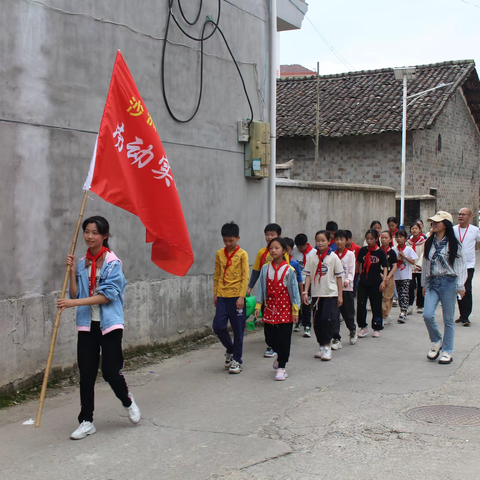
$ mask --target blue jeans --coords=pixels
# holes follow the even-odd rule
[[[443,345],[442,350],[451,354],[454,348],[454,319],[456,299],[457,278],[452,276],[443,276],[439,277],[432,277],[426,286],[424,309],[424,319],[430,338],[431,342],[442,342],[442,337],[435,319],[435,312],[440,301],[442,305],[444,328]]]

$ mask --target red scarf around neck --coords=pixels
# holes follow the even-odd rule
[[[226,247],[224,249],[224,253],[227,259],[226,265],[224,270],[223,279],[223,283],[225,286],[225,278],[226,272],[229,266],[231,266],[233,262],[232,259],[235,254],[240,248],[240,247],[238,244],[235,249],[230,256],[228,253],[228,251]]]
[[[87,251],[86,258],[90,260],[92,262],[91,264],[90,287],[90,296],[94,295],[96,280],[96,278],[97,260],[100,259],[105,252],[110,252],[110,251],[107,247],[103,246],[102,247],[99,253],[95,256],[94,257],[91,253],[89,248]]]
[[[365,255],[363,271],[366,273],[366,277],[368,278],[368,274],[372,263],[371,260],[371,252],[375,251],[377,248],[377,246],[376,246],[372,248],[368,248],[368,251],[366,257]]]
[[[317,253],[319,260],[318,264],[314,277],[314,282],[318,273],[319,276],[319,282],[320,282],[322,274],[322,261],[325,259],[329,252],[328,248],[322,255],[317,249]]]
[[[381,245],[382,251],[383,249],[386,254],[390,251],[391,248],[389,244],[387,247],[388,248],[386,248],[382,246]]]
[[[416,245],[419,244],[423,243],[424,239],[421,234],[420,234],[416,241],[413,237],[413,235],[409,241],[410,242],[413,249],[416,253]]]
[[[346,247],[341,255],[340,255],[338,251],[338,248],[335,252],[341,261],[341,259],[343,259],[349,250]]]
[[[407,245],[405,243],[403,247],[399,247],[401,246],[397,245],[397,250],[401,252],[403,252],[405,249]],[[400,268],[404,261],[402,260],[404,259],[400,259],[397,263],[397,268]]]
[[[313,248],[308,242],[307,244],[307,248],[302,252],[303,256],[303,265],[306,266],[307,256],[307,254],[313,250]]]

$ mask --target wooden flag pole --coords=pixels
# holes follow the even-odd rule
[[[52,363],[61,314],[61,310],[58,309],[53,330],[47,363],[45,370],[41,393],[38,408],[35,425],[35,427],[39,427],[47,388],[48,381]],[[70,251],[70,255],[74,255],[76,247],[78,234],[80,229],[88,194],[88,190],[85,191],[78,219],[72,244]],[[60,299],[66,298],[65,296],[71,268],[69,264],[66,269],[63,285],[62,287]]]

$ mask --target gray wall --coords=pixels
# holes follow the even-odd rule
[[[205,70],[203,99],[198,116],[188,124],[175,123],[167,113],[161,92],[160,64],[163,42],[132,31],[126,27],[100,22],[84,16],[73,16],[21,0],[3,0],[0,24],[2,32],[0,78],[3,88],[0,94],[0,141],[1,145],[0,216],[0,387],[44,369],[55,311],[53,292],[60,290],[63,277],[65,256],[69,249],[82,197],[82,191],[103,109],[117,48],[121,50],[163,141],[177,184],[195,255],[195,263],[186,278],[175,278],[159,270],[150,260],[150,245],[145,245],[145,230],[139,219],[90,194],[85,215],[102,214],[110,220],[113,237],[110,245],[122,260],[128,283],[126,301],[126,346],[134,346],[178,338],[178,331],[191,333],[211,322],[213,311],[210,299],[215,250],[223,246],[219,228],[225,221],[235,220],[241,226],[241,246],[248,251],[252,264],[257,250],[264,244],[263,228],[267,220],[267,182],[250,182],[244,178],[243,145],[237,142],[236,121],[249,116],[249,110],[236,69],[219,34],[205,43]],[[266,3],[256,0],[222,2],[221,26],[240,64],[257,119],[265,115],[260,96],[269,94],[263,91],[266,57]],[[95,1],[45,0],[50,6],[127,24],[137,31],[164,38],[168,0],[136,2],[121,0]],[[172,25],[170,40],[184,45],[168,45],[166,86],[175,112],[185,118],[193,109],[197,98],[199,65],[198,45],[187,39]],[[73,311],[63,317],[53,366],[72,366],[75,357]],[[216,14],[217,0],[206,0],[204,14]],[[85,246],[80,236],[77,252],[85,252]],[[187,13],[194,16],[194,5]],[[199,36],[200,26],[193,32]]]
[[[326,222],[332,220],[338,223],[340,229],[348,229],[352,231],[356,244],[363,245],[365,231],[369,228],[370,222],[374,219],[379,220],[386,225],[386,220],[395,210],[395,190],[388,187],[372,187],[367,185],[345,184],[337,184],[325,182],[313,182],[277,179],[276,210],[276,220],[282,227],[282,235],[293,238],[299,233],[306,233],[310,242],[313,246],[315,232],[325,228]]]

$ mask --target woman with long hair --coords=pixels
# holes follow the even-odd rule
[[[454,347],[454,317],[457,294],[462,298],[465,293],[464,285],[467,275],[465,259],[461,244],[456,239],[453,228],[453,220],[451,214],[440,210],[436,215],[428,219],[432,224],[432,232],[425,244],[421,281],[425,291],[424,319],[432,344],[427,356],[429,360],[435,360],[439,357],[439,364],[449,364],[453,361],[452,354]],[[442,306],[444,329],[443,340],[435,318],[436,308],[441,301]]]

